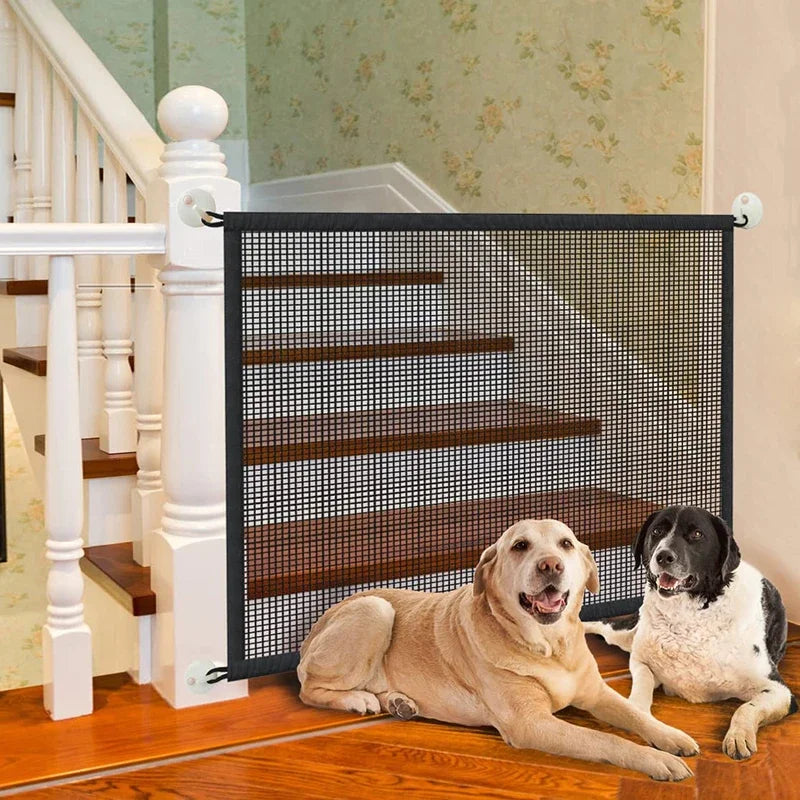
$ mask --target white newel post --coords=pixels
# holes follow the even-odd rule
[[[78,422],[78,402],[77,338],[73,257],[57,256],[50,259],[49,286],[47,401],[45,485],[45,525],[48,535],[46,556],[51,561],[47,582],[47,619],[42,635],[44,705],[54,720],[89,714],[93,711],[91,633],[83,617],[84,582],[79,563],[82,553],[83,496],[81,443]]]
[[[135,319],[136,364],[134,379],[138,435],[137,458],[137,483],[132,492],[132,528],[134,561],[144,566],[150,566],[150,549],[152,534],[160,526],[163,503],[163,490],[161,474],[161,440],[162,418],[164,323],[163,298],[153,258],[148,256],[137,256],[136,263]],[[136,222],[146,222],[144,197],[136,193]]]
[[[16,91],[14,115],[15,189],[16,200],[14,215],[15,222],[32,222],[33,200],[31,193],[31,59],[31,39],[20,23],[16,27]],[[18,279],[29,279],[29,257],[17,255],[14,259],[14,277]]]
[[[82,439],[99,437],[100,421],[104,397],[105,358],[102,351],[101,280],[100,255],[83,255],[76,258],[79,379],[80,383],[80,422]],[[98,141],[97,133],[84,113],[78,108],[76,127],[76,163],[75,210],[77,222],[96,223],[101,221],[101,200],[99,174]]]
[[[239,210],[241,191],[239,184],[227,178],[224,157],[214,139],[223,132],[228,118],[225,102],[217,93],[203,87],[187,86],[171,91],[159,104],[158,118],[164,132],[174,141],[166,146],[158,178],[149,184],[147,198],[148,221],[167,225],[166,263],[161,274],[166,311],[162,467],[165,498],[161,528],[151,538],[151,585],[157,597],[153,659],[153,682],[158,691],[176,708],[247,696],[247,683],[221,681],[202,692],[186,678],[189,667],[227,663],[226,622],[226,571],[223,232],[202,226],[192,208],[194,201],[211,196],[217,210]]]
[[[7,222],[14,212],[13,149],[13,124],[14,116],[12,107],[0,101],[0,222]],[[5,1],[0,0],[0,95],[12,95],[15,91],[16,57],[16,38],[13,15]],[[0,279],[10,278],[14,276],[13,257],[0,255]]]

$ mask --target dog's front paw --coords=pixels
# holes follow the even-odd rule
[[[722,748],[723,752],[731,758],[737,760],[742,760],[749,759],[757,750],[757,731],[747,726],[732,724],[724,738]]]
[[[693,772],[686,763],[676,756],[669,753],[650,750],[646,750],[645,763],[639,765],[639,769],[647,774],[653,779],[661,781],[681,781],[692,776]]]
[[[368,692],[355,690],[347,693],[347,710],[361,715],[376,714],[381,712],[380,704],[377,697],[373,694]]]
[[[407,696],[399,692],[390,692],[386,699],[386,704],[387,710],[391,715],[400,719],[407,720],[411,719],[418,714],[418,708],[415,702]]]
[[[658,749],[674,755],[683,756],[693,756],[698,754],[700,750],[698,743],[689,735],[678,729],[659,723],[658,727],[647,737],[649,742]]]

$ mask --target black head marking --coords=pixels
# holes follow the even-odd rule
[[[637,534],[632,547],[635,563],[637,569],[643,565],[643,556],[646,539],[652,524],[658,515],[662,513],[661,511],[655,511],[645,521]]]
[[[753,645],[753,650],[756,655],[759,655],[761,651],[758,645]]]

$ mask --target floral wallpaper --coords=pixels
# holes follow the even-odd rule
[[[217,90],[228,102],[230,113],[229,125],[221,138],[244,138],[246,134],[244,0],[140,0],[134,3],[129,0],[54,0],[62,12],[90,46],[151,123],[155,125],[155,110],[159,99],[172,88],[184,84],[202,84]]]
[[[0,650],[0,690],[42,683],[41,651],[41,628],[45,620],[46,610],[45,588],[48,565],[45,558],[44,507],[11,406],[7,393],[4,400],[6,507],[8,546],[8,562],[0,565],[0,630],[2,634],[2,646]]]
[[[523,211],[688,212],[699,210],[702,160],[703,0],[399,0],[306,0],[296,5],[264,0],[247,0],[248,119],[252,181],[257,181],[396,160],[403,161],[461,211]]]
[[[151,123],[155,117],[153,66],[154,61],[153,38],[153,0],[139,0],[133,3],[128,0],[54,0],[58,7],[133,100]]]

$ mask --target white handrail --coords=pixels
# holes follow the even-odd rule
[[[162,254],[166,252],[166,226],[154,223],[0,223],[0,255],[81,255],[112,254],[117,255]]]
[[[77,33],[51,0],[8,0],[10,6],[66,85],[70,92],[140,192],[144,192],[147,184],[159,167],[164,144],[147,120],[91,49]]]

